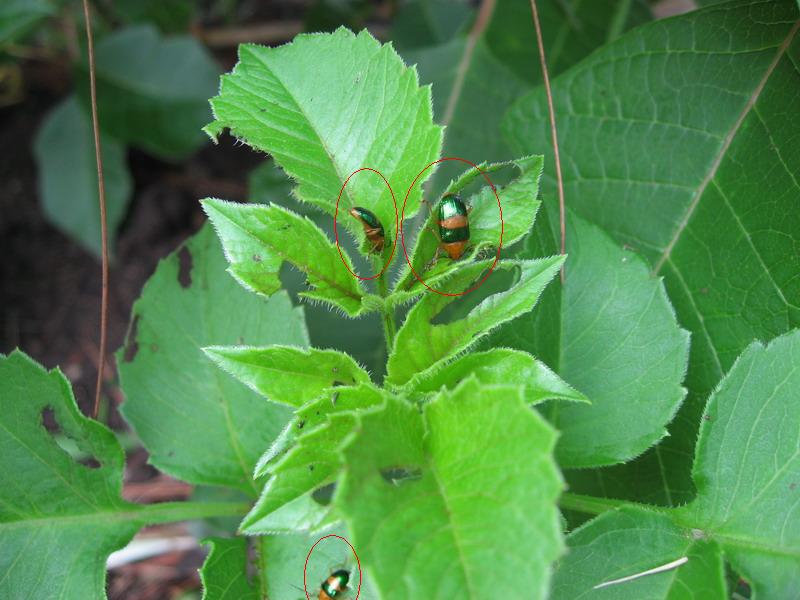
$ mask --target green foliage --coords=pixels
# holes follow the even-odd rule
[[[203,352],[203,347],[214,344],[292,344],[302,347],[308,343],[301,309],[292,307],[285,293],[276,294],[267,301],[245,291],[225,273],[225,260],[209,225],[202,231],[162,262],[133,307],[133,319],[125,346],[117,355],[122,387],[127,397],[121,411],[150,453],[150,462],[164,471],[189,482],[235,487],[255,496],[260,489],[252,479],[252,472],[259,456],[285,424],[289,414],[284,408],[265,402],[261,397],[214,366]]]
[[[0,500],[0,597],[15,598],[32,594],[39,598],[95,598],[101,595],[105,579],[105,559],[110,552],[124,546],[143,523],[136,507],[120,498],[124,455],[113,433],[104,426],[83,416],[78,409],[66,378],[57,370],[48,372],[18,350],[8,356],[0,356],[0,451],[2,456]],[[50,420],[96,462],[91,464],[80,464],[63,451],[44,424]]]
[[[186,36],[163,37],[151,26],[140,25],[123,29],[107,36],[97,44],[96,55],[98,103],[104,108],[99,114],[102,129],[122,142],[139,147],[159,156],[170,159],[184,156],[198,147],[203,140],[200,128],[208,119],[207,98],[215,92],[218,69],[207,51],[193,38]],[[81,85],[77,89],[80,100],[88,107],[88,85]],[[88,77],[87,65],[80,65],[79,70],[82,77]]]
[[[337,495],[356,546],[368,560],[381,597],[403,599],[419,598],[484,597],[488,591],[496,597],[516,597],[522,589],[528,598],[544,598],[547,594],[550,562],[561,552],[560,528],[554,503],[563,485],[551,455],[556,433],[535,413],[526,406],[519,386],[483,386],[469,379],[452,392],[442,392],[420,412],[408,404],[394,400],[359,417],[359,430],[344,451],[347,465],[341,490]],[[520,485],[523,480],[537,485]]]
[[[18,41],[32,31],[41,20],[56,13],[57,9],[56,3],[52,0],[5,0],[0,7],[0,43],[5,43]]]
[[[101,239],[95,150],[90,118],[81,108],[75,97],[71,96],[51,110],[37,134],[34,149],[38,165],[40,198],[45,215],[54,224],[97,256],[101,255]],[[105,134],[101,139],[103,154],[107,220],[109,231],[109,246],[113,248],[116,235],[116,229],[124,216],[131,192],[131,178],[126,166],[124,145]]]
[[[203,600],[258,600],[264,597],[257,586],[260,582],[261,576],[258,570],[254,570],[256,581],[249,581],[245,574],[248,570],[248,543],[247,538],[240,537],[230,538],[217,538],[205,540],[211,549],[200,571],[201,578],[203,585]]]
[[[797,209],[800,121],[788,116],[800,98],[797,68],[800,52],[796,1],[758,2],[738,0],[642,26],[606,46],[553,81],[553,93],[559,121],[559,137],[566,192],[571,208],[647,258],[655,274],[662,275],[681,324],[692,332],[693,345],[686,384],[691,394],[658,455],[650,454],[644,472],[664,467],[669,489],[685,501],[689,487],[689,460],[705,398],[752,339],[769,339],[800,324],[797,299],[800,295],[800,213]],[[550,145],[546,101],[541,89],[519,100],[504,118],[504,133],[518,153],[540,151]],[[546,166],[545,190],[553,190],[552,162]]]

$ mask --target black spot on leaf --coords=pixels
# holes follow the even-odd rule
[[[183,288],[187,288],[191,286],[192,280],[191,273],[193,265],[193,258],[187,246],[183,246],[179,251],[178,256],[179,265],[178,280],[180,284]]]

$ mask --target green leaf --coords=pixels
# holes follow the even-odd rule
[[[210,55],[196,39],[188,36],[163,37],[151,26],[136,26],[123,29],[106,36],[96,46],[97,93],[100,110],[99,115],[102,129],[121,141],[139,147],[164,158],[178,158],[191,152],[203,142],[201,128],[208,119],[207,99],[217,90],[218,69]],[[78,87],[80,98],[86,107],[89,103],[88,84]],[[89,78],[86,64],[79,66],[82,78]]]
[[[175,0],[165,3],[161,0],[116,0],[111,8],[126,21],[138,23],[150,23],[156,25],[164,33],[176,33],[185,31],[190,27],[193,14],[194,4],[189,0]]]
[[[736,570],[749,581],[757,598],[789,598],[800,588],[800,521],[795,517],[800,502],[800,451],[798,447],[800,413],[797,409],[798,390],[800,386],[800,329],[773,340],[767,347],[757,342],[750,345],[736,362],[709,399],[702,422],[693,471],[693,476],[697,489],[697,498],[679,513],[701,531],[701,535],[717,541]]]
[[[391,399],[381,408],[361,415],[358,431],[344,451],[347,463],[341,489],[334,498],[346,519],[362,561],[384,597],[395,599],[481,597],[514,598],[523,590],[526,598],[543,598],[547,595],[550,565],[562,549],[556,502],[562,484],[551,454],[556,435],[551,428],[525,404],[519,388],[508,386],[481,386],[472,378],[453,392],[444,392],[426,406],[423,414],[407,404]]]
[[[662,459],[669,488],[682,491],[689,488],[689,461],[704,400],[740,352],[754,339],[769,339],[800,324],[800,279],[794,275],[800,270],[800,213],[796,209],[800,155],[796,151],[800,120],[787,118],[786,109],[800,100],[798,8],[794,1],[754,2],[730,2],[640,27],[599,51],[554,80],[553,87],[567,202],[577,213],[607,229],[619,241],[644,254],[657,274],[663,277],[681,323],[691,331],[693,343],[687,380],[690,396],[663,445]],[[541,90],[521,100],[505,118],[504,131],[519,152],[541,151],[550,145],[546,100]],[[546,191],[554,190],[552,160],[548,157],[543,184]]]
[[[422,81],[434,86],[434,111],[437,121],[446,127],[443,155],[463,157],[477,163],[482,160],[498,161],[512,158],[515,154],[501,135],[501,117],[515,100],[541,82],[541,72],[529,0],[498,0],[489,13],[487,4],[468,35],[459,37],[437,46],[404,52],[403,57],[410,63],[417,63]],[[540,0],[537,4],[541,19],[546,54],[551,77],[564,70],[625,29],[651,17],[645,0]],[[432,191],[437,193],[456,169],[454,164],[443,163],[433,179]]]
[[[273,345],[267,348],[239,347],[211,347],[203,349],[220,367],[269,400],[291,406],[299,407],[316,398],[326,389],[344,385],[350,386],[370,382],[369,374],[346,354],[333,350],[306,349]]]
[[[387,382],[397,385],[405,383],[416,375],[441,366],[443,361],[462,352],[499,325],[531,310],[545,287],[557,272],[564,259],[561,255],[544,259],[525,261],[505,261],[498,263],[498,271],[519,270],[519,279],[510,289],[485,298],[463,318],[444,324],[432,324],[432,321],[456,298],[433,293],[426,295],[410,310],[404,323],[398,333],[387,367]],[[472,287],[490,263],[483,262],[469,264],[455,273],[449,281],[449,293],[462,292]]]
[[[7,356],[0,355],[0,451],[3,458],[0,468],[0,569],[0,598],[34,597],[39,599],[104,597],[105,562],[108,555],[128,542],[145,520],[135,511],[138,507],[120,498],[124,455],[113,433],[103,425],[84,417],[79,411],[66,378],[57,370],[48,372],[21,352],[16,351]],[[56,426],[97,463],[80,464],[60,448],[52,433],[45,428],[46,422]]]
[[[386,396],[371,385],[361,385],[354,388],[340,388],[328,395],[322,397],[300,409],[279,440],[262,457],[256,469],[256,476],[271,475],[257,504],[242,522],[241,530],[249,534],[310,530],[319,524],[329,512],[328,500],[320,496],[323,487],[335,482],[343,465],[339,448],[356,426],[355,411],[379,405]]]
[[[442,129],[432,123],[430,89],[419,87],[415,69],[406,68],[390,45],[381,45],[365,31],[357,35],[341,28],[332,34],[300,35],[290,44],[277,48],[241,45],[239,62],[231,74],[223,76],[220,94],[211,100],[216,121],[206,129],[214,136],[226,128],[257,150],[269,153],[298,184],[296,195],[332,214],[344,181],[356,170],[367,167],[380,171],[393,188],[398,203],[402,203],[403,194],[420,171],[439,156]],[[353,177],[342,194],[339,216],[352,206],[363,206],[375,212],[387,232],[394,231],[396,213],[390,192],[381,178],[374,173],[364,172]],[[419,206],[420,192],[417,187],[409,196],[406,216]],[[355,219],[345,218],[338,221],[355,233],[362,229]]]
[[[309,299],[328,302],[351,316],[357,316],[362,310],[361,302],[364,292],[360,283],[342,262],[342,258],[334,245],[317,226],[308,219],[275,205],[242,205],[220,200],[208,199],[202,203],[221,240],[234,277],[248,289],[267,296],[271,295],[281,288],[279,271],[282,264],[287,261],[306,274],[311,290],[299,294]],[[353,269],[351,261],[347,258],[349,269]]]
[[[125,347],[116,354],[126,400],[121,411],[150,453],[150,462],[169,474],[192,483],[236,487],[254,496],[260,489],[252,479],[253,468],[259,456],[280,431],[289,417],[288,410],[268,402],[214,365],[201,349],[211,344],[280,344],[307,345],[307,337],[301,309],[293,307],[285,294],[276,295],[267,301],[245,291],[225,273],[225,260],[212,230],[208,225],[201,232],[162,262],[145,287],[133,310],[133,318]]]
[[[411,0],[400,5],[393,20],[390,38],[393,44],[404,57],[407,50],[443,43],[448,41],[467,25],[474,11],[472,7],[457,0]]]
[[[444,388],[452,390],[462,381],[470,376],[474,376],[480,383],[486,385],[507,383],[511,381],[523,387],[525,401],[531,405],[549,399],[579,402],[589,402],[586,397],[563,381],[545,365],[526,352],[503,348],[499,348],[484,352],[471,353],[457,359],[437,371],[431,372],[412,378],[405,386],[411,393],[421,399]]]
[[[668,516],[638,508],[624,508],[601,515],[568,536],[568,552],[558,563],[553,582],[552,600],[573,600],[577,598],[613,598],[617,600],[723,600],[728,598],[721,554],[715,543],[693,538],[687,531],[674,524]],[[688,562],[669,570],[597,589],[598,585],[634,575],[668,564],[683,557],[688,558]]]
[[[72,95],[55,107],[47,116],[35,139],[34,148],[39,174],[40,197],[45,216],[56,226],[96,256],[101,255],[101,239],[97,176],[94,141],[90,119]],[[109,247],[114,248],[117,228],[124,216],[131,194],[131,178],[126,165],[125,146],[107,135],[102,135],[101,142],[103,155]]]
[[[275,164],[273,160],[267,159],[249,173],[248,178],[248,200],[253,203],[268,204],[272,202],[284,205],[291,196],[292,182]]]
[[[434,213],[430,214],[417,238],[412,255],[411,262],[416,273],[430,286],[434,287],[463,265],[471,257],[477,256],[482,249],[491,247],[498,248],[501,234],[501,209],[502,213],[502,246],[507,248],[524,237],[533,225],[540,203],[537,198],[543,162],[542,156],[529,156],[510,161],[478,165],[483,172],[491,173],[512,165],[519,171],[519,176],[507,186],[497,186],[497,197],[491,187],[487,185],[465,199],[470,211],[469,215],[470,237],[469,257],[463,257],[456,262],[444,257],[430,267],[439,250],[439,240]],[[427,291],[405,264],[395,289],[394,301],[404,300]],[[484,180],[477,169],[469,168],[450,184],[446,190],[453,192],[460,191],[475,179]],[[498,196],[502,205],[498,209]]]
[[[563,379],[590,398],[591,406],[555,403],[542,410],[561,433],[557,449],[559,464],[567,468],[600,466],[626,461],[640,454],[665,435],[667,423],[671,420],[685,395],[681,382],[685,372],[689,343],[688,333],[679,327],[661,281],[650,276],[647,266],[635,253],[620,248],[599,229],[572,215],[568,221],[565,283],[560,289],[560,303],[542,306],[542,322],[537,322],[538,315],[529,315],[513,322],[492,337],[492,343],[510,345],[535,354],[545,347],[558,352],[552,366]],[[534,238],[523,256],[534,256],[542,251]]]
[[[56,13],[58,7],[50,0],[5,0],[0,7],[0,43],[6,43],[20,40],[33,30],[41,20]]]
[[[240,537],[228,538],[215,537],[207,539],[204,543],[210,545],[211,549],[200,571],[200,575],[203,586],[203,600],[258,600],[265,597],[259,588],[261,581],[260,571],[256,570],[251,581],[248,575],[248,557],[247,553],[248,543],[247,538]]]

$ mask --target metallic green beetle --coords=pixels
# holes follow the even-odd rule
[[[332,600],[340,597],[348,590],[347,585],[350,579],[350,574],[347,570],[341,569],[334,572],[322,583],[319,595],[317,600]]]
[[[438,203],[436,216],[441,246],[452,260],[457,260],[462,256],[468,244],[470,235],[468,214],[469,210],[459,195],[450,193],[444,195]]]
[[[363,227],[367,238],[372,245],[372,252],[382,252],[385,242],[385,235],[383,227],[374,213],[362,207],[353,207],[350,211],[351,215],[360,221]]]

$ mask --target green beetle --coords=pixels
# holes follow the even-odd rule
[[[318,600],[332,600],[340,597],[348,590],[347,585],[350,579],[350,574],[347,570],[341,569],[332,573],[326,580],[322,582],[318,598]]]
[[[436,217],[441,248],[445,251],[452,260],[457,260],[462,256],[469,242],[470,236],[468,213],[469,209],[458,194],[448,193],[441,198],[437,206]]]
[[[364,229],[365,234],[367,238],[372,245],[371,251],[380,253],[383,249],[385,244],[385,233],[383,227],[374,213],[362,207],[353,207],[350,211],[351,215],[360,221]]]

